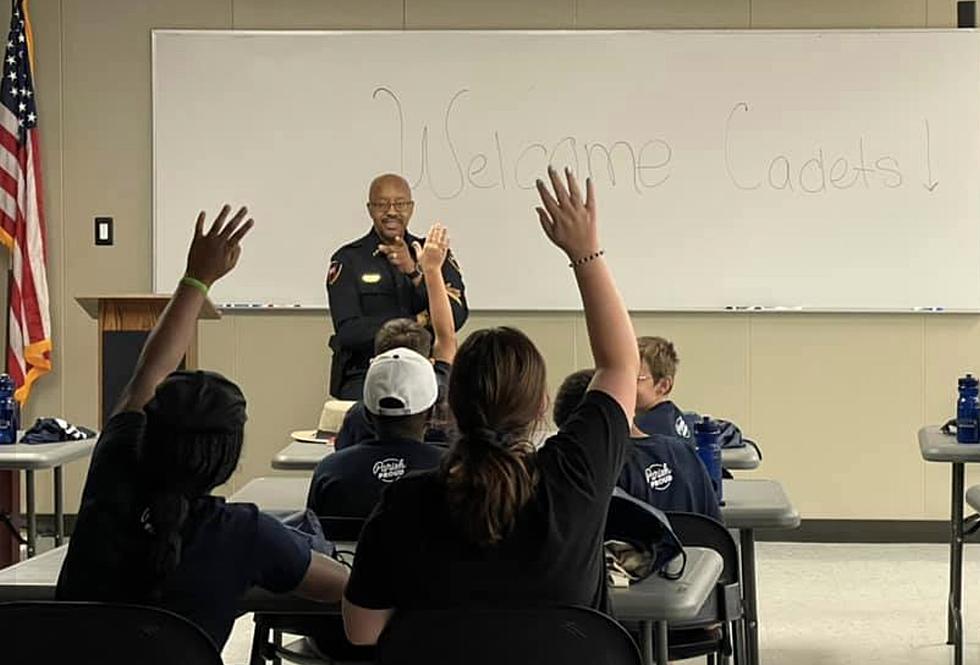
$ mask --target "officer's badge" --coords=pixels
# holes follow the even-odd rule
[[[365,273],[360,276],[363,283],[370,284],[375,284],[381,281],[381,277],[380,273]]]
[[[327,282],[328,286],[333,285],[340,277],[342,270],[342,262],[336,261],[331,261],[327,275]]]

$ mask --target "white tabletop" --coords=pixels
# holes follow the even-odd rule
[[[939,426],[928,426],[920,429],[918,433],[918,438],[921,456],[927,461],[953,463],[975,463],[980,462],[980,444],[962,444],[957,442],[955,435],[947,435],[942,433]]]
[[[747,445],[737,448],[723,448],[721,452],[722,464],[723,468],[731,470],[752,470],[757,469],[760,465],[761,459],[757,450],[753,445]]]
[[[274,456],[271,463],[272,468],[278,470],[314,470],[321,460],[328,455],[334,452],[334,448],[332,444],[293,441]]]
[[[280,516],[294,513],[305,508],[311,480],[309,476],[276,476],[274,477],[262,477],[253,479],[228,498],[228,502],[251,503],[256,505],[263,511]]]
[[[681,621],[694,618],[712,591],[722,571],[722,558],[713,550],[692,547],[687,549],[688,558],[684,573],[679,580],[669,581],[655,575],[627,589],[612,589],[610,595],[617,617],[623,619],[659,621]],[[30,600],[54,600],[57,580],[68,546],[63,546],[0,571],[0,602]],[[257,611],[286,613],[316,611],[326,613],[338,612],[337,605],[318,603],[283,594],[274,594],[255,588],[248,592],[238,606],[241,612]]]
[[[800,516],[793,506],[780,483],[773,480],[757,479],[724,480],[722,513],[726,526],[735,529],[794,529],[800,525]]]
[[[0,445],[0,469],[9,470],[36,470],[57,467],[74,460],[90,456],[96,444],[97,438],[90,438],[82,440],[40,444],[24,444]]]

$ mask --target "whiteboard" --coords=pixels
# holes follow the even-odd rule
[[[602,241],[628,305],[633,310],[715,309],[733,305],[853,310],[980,309],[980,41],[972,30],[921,31],[325,32],[153,31],[153,270],[155,291],[169,292],[181,274],[197,210],[216,211],[224,201],[247,204],[256,221],[238,269],[214,287],[214,301],[326,307],[324,278],[331,252],[370,230],[365,204],[371,177],[386,171],[402,172],[414,186],[415,211],[410,229],[421,236],[434,219],[448,225],[473,309],[576,310],[580,303],[563,256],[544,239],[534,213],[533,181],[551,163],[568,166],[596,182]]]

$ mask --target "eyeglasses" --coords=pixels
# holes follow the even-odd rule
[[[389,208],[393,206],[397,212],[404,212],[408,210],[414,205],[414,201],[408,200],[400,200],[396,201],[372,201],[368,202],[369,209],[373,212],[386,212]]]

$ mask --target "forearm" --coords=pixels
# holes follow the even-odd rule
[[[632,375],[634,381],[639,369],[639,356],[633,326],[623,300],[616,286],[610,269],[604,258],[600,257],[574,269],[585,312],[587,329],[596,370],[613,370],[626,372]]]
[[[441,268],[426,271],[424,277],[428,298],[430,320],[434,335],[433,358],[449,363],[453,362],[457,348],[456,331],[453,313]]]
[[[132,379],[124,392],[116,411],[141,409],[152,397],[158,384],[169,374],[177,369],[188,348],[194,334],[201,307],[205,301],[205,296],[199,289],[180,283],[149,336],[137,363]]]

